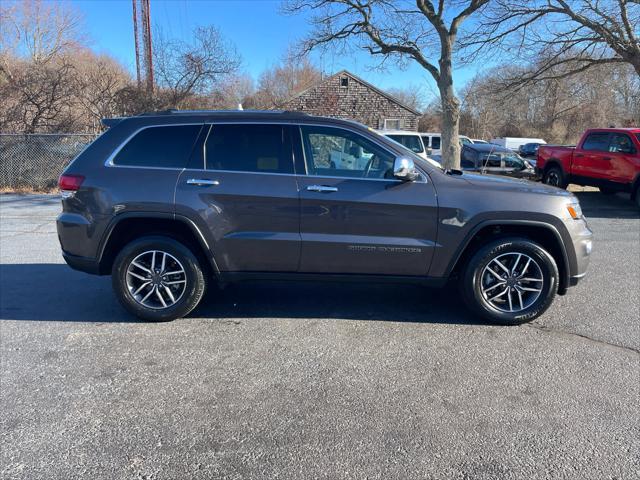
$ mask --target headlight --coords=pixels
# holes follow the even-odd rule
[[[570,203],[566,205],[566,208],[568,212],[570,217],[575,220],[579,220],[583,218],[583,216],[581,208],[579,203],[576,199],[576,201]]]

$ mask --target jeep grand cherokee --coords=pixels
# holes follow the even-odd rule
[[[547,309],[557,294],[563,294],[586,273],[593,238],[574,195],[563,190],[526,181],[444,170],[369,128],[353,122],[289,112],[255,112],[169,111],[104,121],[110,127],[69,165],[59,180],[63,210],[56,223],[65,261],[73,268],[98,275],[111,274],[115,294],[127,310],[145,320],[160,321],[186,316],[199,303],[210,280],[221,284],[242,279],[283,278],[408,282],[443,287],[450,278],[458,279],[465,302],[476,314],[495,322],[514,324],[533,320]],[[346,151],[353,152],[362,161],[336,162],[331,159]]]

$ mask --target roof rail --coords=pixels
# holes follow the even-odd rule
[[[301,111],[279,110],[213,110],[201,109],[189,110],[167,109],[167,110],[147,112],[142,113],[138,116],[148,116],[171,115],[196,115],[219,114],[249,114],[253,113],[266,114],[288,114],[307,115],[306,113]]]
[[[112,118],[103,118],[102,117],[101,122],[105,127],[110,128],[116,125],[121,122],[124,118],[125,117],[114,117]]]

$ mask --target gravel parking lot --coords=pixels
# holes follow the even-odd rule
[[[468,479],[519,478],[631,479],[640,477],[640,214],[627,197],[586,192],[578,193],[596,238],[589,276],[535,323],[518,327],[484,326],[462,308],[454,293],[408,286],[297,283],[243,284],[212,293],[189,318],[165,324],[144,324],[127,315],[115,301],[108,277],[95,277],[70,270],[60,257],[54,221],[60,207],[56,196],[0,196],[1,478],[122,478],[169,479],[192,478],[391,478]]]

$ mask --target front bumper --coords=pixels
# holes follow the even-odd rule
[[[573,247],[575,263],[571,269],[569,280],[569,286],[575,286],[586,274],[590,262],[593,245],[593,232],[589,227],[585,219],[580,219],[567,222],[567,226],[571,237]]]

